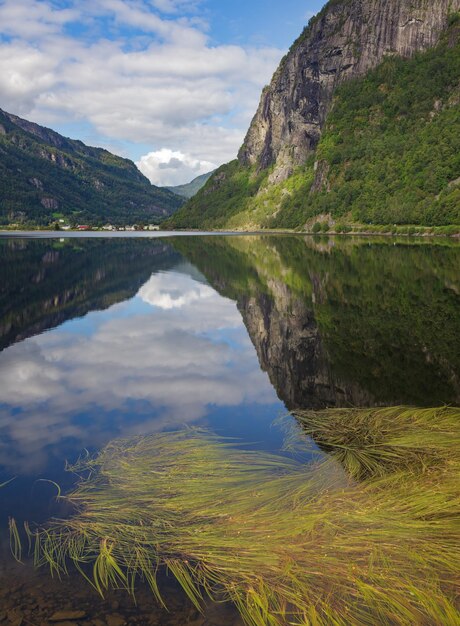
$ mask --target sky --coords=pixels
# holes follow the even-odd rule
[[[65,135],[108,150],[133,160],[153,184],[164,186],[185,183],[235,157],[256,109],[263,86],[268,83],[281,58],[312,16],[320,10],[326,0],[285,0],[281,3],[260,0],[0,0],[0,108],[56,130]]]

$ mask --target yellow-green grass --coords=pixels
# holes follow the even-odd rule
[[[456,599],[460,568],[459,475],[460,455],[458,441],[460,410],[447,408],[432,410],[398,408],[379,416],[374,410],[310,413],[299,416],[306,424],[315,422],[315,435],[325,419],[321,437],[333,450],[333,455],[307,464],[279,455],[239,449],[203,430],[169,433],[109,444],[95,459],[84,459],[74,468],[83,478],[68,498],[77,510],[69,520],[57,520],[29,534],[37,565],[49,565],[53,573],[65,574],[72,561],[102,594],[109,587],[123,587],[134,592],[137,578],[146,578],[158,600],[162,601],[156,578],[159,567],[167,567],[198,607],[204,596],[235,602],[247,624],[254,626],[308,625],[315,626],[391,625],[452,626],[460,623],[460,614]],[[363,470],[339,455],[346,469],[333,457],[350,432],[348,444]],[[371,463],[362,452],[369,446],[373,450]],[[384,469],[380,470],[377,450],[381,449]],[[334,442],[334,433],[339,424],[343,429]]]
[[[332,454],[353,477],[360,479],[385,475],[391,471],[404,470],[415,475],[430,467],[439,468],[442,464],[457,463],[460,452],[460,409],[453,407],[415,409],[410,407],[387,407],[370,409],[348,408],[330,409],[323,411],[299,410],[294,413],[302,428],[302,433],[308,435],[327,452]]]

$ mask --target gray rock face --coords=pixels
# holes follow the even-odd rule
[[[57,210],[59,207],[59,203],[55,198],[45,197],[40,200],[40,202],[45,208],[53,210]]]
[[[264,89],[258,109],[239,154],[239,161],[247,165],[256,165],[261,169],[276,165],[270,179],[274,184],[288,177],[295,166],[304,163],[306,158],[316,149],[337,86],[349,79],[363,75],[376,66],[388,55],[411,56],[416,52],[436,45],[443,29],[447,26],[449,12],[460,10],[460,0],[331,0],[319,15],[313,20],[282,61],[269,86]]]

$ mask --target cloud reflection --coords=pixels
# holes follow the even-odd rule
[[[214,297],[216,293],[210,286],[195,282],[191,282],[189,277],[179,274],[174,274],[173,281],[166,280],[167,276],[163,274],[152,275],[150,280],[140,289],[138,295],[147,303],[160,308],[168,310],[175,308],[181,308],[192,303],[209,299]]]
[[[0,354],[0,462],[8,471],[35,472],[45,467],[51,455],[62,455],[61,445],[76,454],[85,447],[98,447],[114,437],[152,432],[206,419],[211,407],[234,407],[244,404],[273,404],[278,402],[266,375],[261,372],[254,349],[248,337],[235,303],[220,296],[208,286],[179,273],[170,272],[153,275],[133,300],[103,312],[88,314],[93,317],[90,332],[81,320],[74,320],[55,330],[14,345]],[[152,308],[139,307],[139,302],[150,303]],[[124,307],[122,316],[117,315],[120,306]]]

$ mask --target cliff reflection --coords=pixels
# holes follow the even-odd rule
[[[457,339],[460,334],[458,264],[459,248],[452,244],[436,245],[381,240],[319,239],[285,236],[209,239],[185,239],[175,242],[175,247],[198,267],[218,291],[236,301],[257,353],[262,369],[266,371],[279,396],[289,408],[322,408],[328,406],[362,406],[408,404],[422,406],[460,402],[460,358]]]

